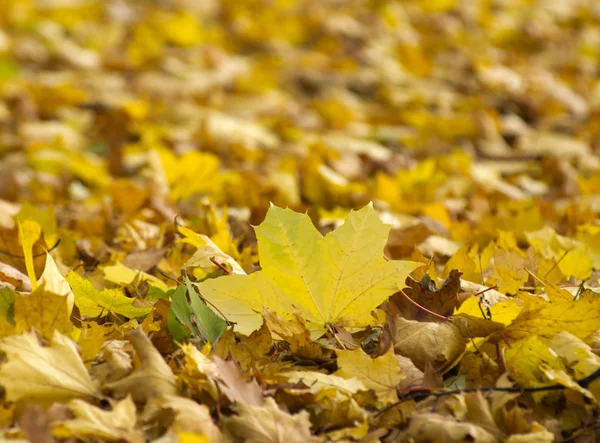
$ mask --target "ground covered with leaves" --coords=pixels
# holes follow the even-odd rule
[[[405,0],[1,0],[0,15],[0,428],[5,441],[245,442],[258,443],[351,442],[591,442],[600,440],[600,76],[600,4],[593,0]]]

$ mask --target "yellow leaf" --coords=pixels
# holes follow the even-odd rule
[[[391,349],[383,355],[373,359],[360,348],[353,350],[337,350],[339,369],[335,375],[346,377],[355,377],[369,389],[374,390],[381,401],[386,402],[393,402],[398,400],[396,389],[399,384],[405,377],[400,366],[399,361],[394,353],[393,349]]]
[[[582,300],[573,301],[557,301],[552,303],[527,300],[525,305],[519,314],[505,330],[506,336],[513,339],[519,339],[535,333],[542,337],[549,339],[562,331],[566,331],[579,338],[584,338],[597,330],[600,319],[600,300]]]
[[[71,330],[71,324],[65,297],[46,291],[44,287],[40,287],[31,294],[24,294],[16,293],[15,298],[14,316],[15,324],[15,332],[20,333],[34,328],[45,338],[51,340],[55,330],[65,335],[69,335]]]
[[[136,281],[140,282],[147,281],[150,286],[153,286],[165,292],[169,289],[167,285],[159,279],[149,274],[131,269],[119,262],[117,264],[110,266],[103,267],[104,279],[107,281],[122,286],[127,286],[132,284]]]
[[[32,220],[26,220],[22,221],[18,220],[19,235],[19,240],[22,246],[28,276],[30,279],[33,290],[35,290],[37,286],[37,278],[35,272],[33,260],[33,246],[41,236],[41,228],[39,224]]]
[[[373,321],[369,313],[399,289],[397,285],[404,282],[409,273],[422,264],[405,261],[387,261],[382,254],[390,227],[382,223],[372,206],[368,205],[358,211],[352,211],[344,224],[324,237],[318,232],[307,215],[272,206],[262,224],[256,228],[259,245],[259,253],[262,270],[249,275],[233,275],[205,281],[199,284],[201,294],[231,321],[235,322],[242,333],[247,333],[261,326],[263,307],[286,316],[297,310],[309,324],[309,329],[316,335],[324,332],[330,325],[356,327],[365,327]]]
[[[297,414],[292,415],[280,409],[273,398],[267,397],[263,405],[259,406],[239,403],[233,408],[238,414],[224,420],[224,426],[227,434],[235,441],[242,441],[268,443],[316,443],[322,440],[311,435],[308,411],[302,411]]]
[[[492,277],[496,280],[498,287],[498,291],[503,293],[514,294],[520,289],[527,280],[530,277],[525,268],[525,261],[518,253],[514,251],[508,252],[501,252],[495,255]]]
[[[210,193],[219,189],[219,178],[218,169],[220,165],[219,158],[210,153],[192,151],[184,154],[180,157],[175,156],[171,151],[165,149],[157,150],[165,177],[170,188],[170,198],[174,201],[178,201],[189,197],[195,194],[206,193]]]
[[[510,348],[506,349],[505,353],[506,365],[512,379],[522,386],[538,386],[548,384],[548,380],[543,374],[540,368],[540,363],[544,362],[552,368],[556,370],[564,370],[564,366],[557,355],[549,349],[548,345],[541,340],[539,336],[535,335],[531,335],[525,339],[512,343]]]
[[[47,403],[80,397],[93,397],[97,395],[97,389],[90,377],[78,353],[76,344],[69,338],[55,330],[51,346],[47,347],[42,346],[34,333],[28,332],[0,340],[0,349],[6,354],[8,361],[0,365],[0,383],[6,390],[6,400],[11,401],[26,400]]]
[[[584,243],[557,234],[553,229],[548,226],[544,226],[541,230],[533,232],[527,232],[526,235],[528,240],[536,252],[546,259],[553,259],[555,264],[567,278],[572,276],[578,279],[583,280],[587,279],[591,274],[593,267],[593,262]]]
[[[477,263],[470,257],[468,248],[464,246],[455,253],[446,264],[444,268],[444,275],[448,275],[453,269],[458,269],[463,273],[462,277],[466,280],[471,281],[481,281],[482,275],[482,271],[478,263]]]
[[[172,423],[170,429],[177,432],[180,437],[182,433],[195,436],[202,435],[207,443],[218,443],[222,439],[220,430],[213,421],[208,407],[190,399],[178,396],[165,396],[158,399],[146,408],[144,415],[147,422],[157,419],[167,411],[172,411],[174,418]]]
[[[171,16],[160,22],[160,29],[167,40],[176,45],[183,46],[192,46],[201,42],[202,38],[202,33],[199,24],[194,16],[184,12],[171,15]]]
[[[101,291],[96,290],[90,281],[80,276],[74,272],[70,272],[67,276],[67,280],[73,290],[75,299],[75,303],[79,309],[81,316],[86,317],[104,317],[110,312],[130,318],[140,317],[149,313],[153,309],[150,307],[136,307],[132,305],[135,300],[124,295],[120,289],[105,289]]]
[[[320,345],[311,341],[310,332],[306,327],[305,323],[300,314],[294,313],[289,319],[281,317],[276,313],[272,313],[265,309],[264,315],[265,321],[270,331],[276,334],[289,343],[291,352],[307,359],[314,359],[322,357],[323,352]]]
[[[195,246],[203,242],[205,243],[198,247],[198,249],[194,254],[186,263],[186,267],[199,267],[208,272],[214,272],[220,268],[210,259],[212,259],[229,268],[231,273],[236,274],[247,274],[235,259],[223,252],[208,236],[194,233],[195,237],[194,242]],[[182,228],[179,227],[180,233]]]
[[[331,375],[313,371],[288,371],[283,374],[287,379],[289,383],[295,384],[301,382],[308,386],[311,393],[316,394],[325,390],[329,390],[349,396],[363,390],[368,389],[359,378],[352,376],[349,378],[331,374]],[[351,353],[356,351],[347,351]]]
[[[80,349],[81,356],[85,364],[88,364],[95,359],[105,341],[106,337],[113,331],[113,327],[109,325],[99,325],[95,322],[82,322],[82,328],[77,339]]]
[[[40,278],[37,283],[38,286],[43,286],[44,290],[66,298],[68,316],[71,315],[74,303],[74,295],[66,279],[62,275],[58,269],[54,260],[48,252],[46,255],[46,261],[44,270]]]
[[[189,432],[177,432],[178,443],[214,443],[209,438],[202,434],[195,433]]]
[[[463,303],[457,311],[457,314],[466,314],[475,317],[483,317],[483,314],[491,316],[490,320],[507,325],[513,321],[519,314],[523,306],[518,304],[520,301],[516,299],[512,299],[502,302],[496,303],[491,306],[486,302],[487,298],[483,297],[483,301],[480,305],[480,297],[474,297],[472,296]]]
[[[130,396],[111,405],[111,410],[102,409],[82,400],[76,399],[69,402],[68,407],[76,418],[55,423],[53,431],[54,435],[62,439],[68,438],[109,441],[127,441],[133,443],[141,443],[146,440],[136,428],[136,407]]]
[[[28,202],[24,202],[17,216],[18,220],[31,220],[37,222],[41,227],[46,244],[50,247],[56,243],[58,239],[56,216],[55,218],[54,208],[50,206],[46,209],[42,210],[32,205]]]

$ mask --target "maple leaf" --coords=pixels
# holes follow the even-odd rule
[[[117,289],[105,289],[101,291],[96,290],[90,281],[71,271],[67,276],[67,280],[73,290],[75,300],[75,304],[78,308],[80,313],[83,317],[103,317],[110,313],[120,314],[128,318],[133,318],[142,316],[149,313],[152,309],[151,307],[137,307],[133,306],[134,299],[125,296],[121,290]]]
[[[50,403],[50,402],[79,397],[97,397],[97,389],[90,377],[77,351],[75,342],[55,330],[51,346],[47,347],[42,346],[34,333],[28,332],[0,340],[0,349],[7,355],[8,361],[0,366],[0,382],[7,391],[6,397],[10,402],[24,399]]]
[[[400,363],[391,349],[383,355],[376,358],[372,358],[361,349],[351,350],[337,350],[339,371],[335,375],[347,377],[351,376],[356,378],[363,383],[366,387],[375,391],[379,398],[384,402],[392,402],[397,400],[396,388],[405,377],[400,366]]]
[[[249,275],[233,275],[205,281],[198,285],[202,296],[215,306],[231,321],[235,322],[242,333],[248,333],[258,328],[262,322],[263,308],[285,315],[299,311],[315,335],[323,332],[332,326],[363,327],[373,322],[369,313],[396,291],[398,284],[404,282],[409,273],[422,264],[405,261],[387,261],[382,254],[390,227],[381,222],[371,204],[358,211],[352,211],[344,224],[324,237],[314,227],[308,216],[275,206],[271,206],[262,224],[255,228],[259,245],[259,254],[262,270]]]
[[[566,331],[579,338],[584,338],[598,329],[598,323],[600,319],[600,303],[595,300],[582,299],[569,301],[559,300],[550,303],[538,298],[528,299],[520,312],[505,329],[506,336],[515,339],[520,339],[535,333],[549,340],[561,331]]]

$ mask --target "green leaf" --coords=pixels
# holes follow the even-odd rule
[[[8,287],[0,288],[0,317],[4,318],[9,321],[10,324],[14,323],[14,310],[15,292]]]
[[[66,278],[73,291],[75,298],[75,303],[79,310],[81,315],[87,317],[102,317],[106,315],[110,312],[124,316],[128,318],[136,318],[147,314],[153,309],[150,307],[139,307],[133,306],[134,299],[128,297],[118,289],[106,289],[99,291],[94,288],[90,281],[71,271]]]
[[[193,288],[189,280],[185,278],[184,285],[179,286],[172,295],[171,307],[169,312],[168,325],[170,333],[177,341],[181,341],[190,336],[201,338],[204,341],[210,341],[213,345],[219,336],[226,330],[226,322],[204,303]]]

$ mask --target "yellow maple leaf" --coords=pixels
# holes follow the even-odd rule
[[[360,348],[353,350],[340,350],[336,351],[338,358],[338,367],[340,368],[335,375],[346,377],[356,377],[366,387],[375,391],[379,399],[385,402],[393,402],[398,400],[396,389],[399,384],[405,377],[400,366],[400,362],[392,349],[377,358],[372,358],[361,349]]]
[[[263,308],[285,315],[299,311],[315,335],[323,332],[332,326],[364,327],[372,322],[370,312],[398,290],[398,284],[402,284],[410,272],[422,264],[406,261],[387,261],[382,254],[390,227],[381,222],[371,204],[358,211],[352,211],[344,224],[334,231],[323,237],[313,225],[308,215],[296,213],[291,210],[271,206],[262,224],[255,228],[259,245],[259,254],[262,270],[249,275],[232,275],[206,281],[199,284],[200,293],[231,321],[235,322],[241,333],[248,333],[261,326]]]
[[[0,350],[6,354],[8,361],[0,366],[0,383],[6,390],[6,400],[11,401],[17,401],[23,399],[47,403],[80,397],[97,397],[97,389],[90,377],[77,351],[76,344],[69,338],[55,331],[53,337],[51,346],[47,347],[41,345],[36,335],[30,332],[4,338],[0,342]]]
[[[96,290],[90,281],[80,276],[74,272],[70,272],[67,276],[67,280],[71,286],[75,297],[75,303],[79,309],[81,315],[85,317],[104,317],[110,312],[122,315],[128,318],[135,318],[149,313],[153,309],[150,307],[139,307],[133,306],[134,299],[125,296],[121,290],[117,289],[105,289],[101,291]]]
[[[153,286],[165,292],[169,289],[165,283],[156,277],[146,273],[132,269],[119,262],[114,265],[104,267],[103,270],[105,280],[120,286],[126,286],[131,285],[136,281],[141,282],[146,281],[151,286]]]
[[[589,300],[565,301],[556,300],[551,303],[545,302],[537,296],[535,300],[526,300],[525,305],[516,318],[505,329],[506,336],[515,339],[519,339],[535,333],[542,337],[549,339],[562,331],[566,331],[579,338],[584,338],[597,330],[600,319],[600,302],[596,299]]]

